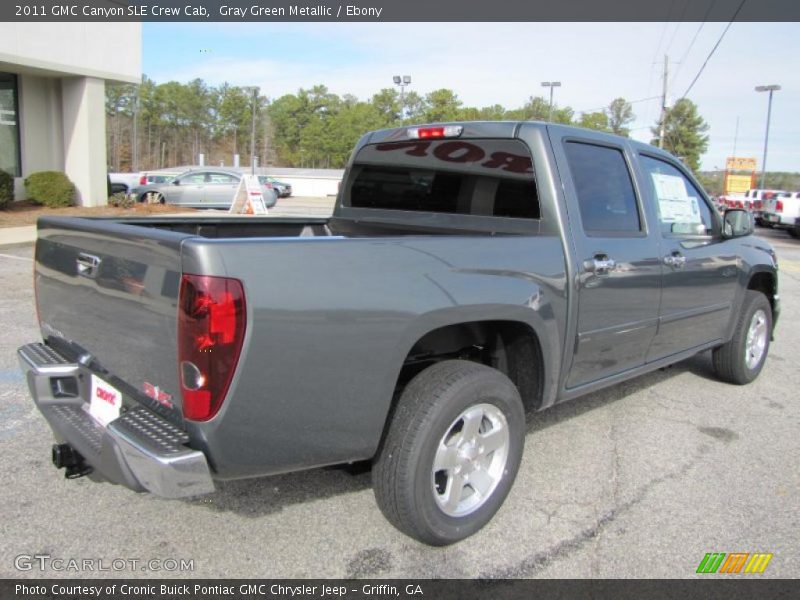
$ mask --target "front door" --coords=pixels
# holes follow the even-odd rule
[[[199,172],[195,172],[186,174],[177,178],[172,184],[166,184],[162,186],[165,190],[165,196],[167,196],[167,201],[172,204],[178,204],[190,206],[199,205],[204,192],[205,182],[205,173]]]
[[[658,212],[663,264],[663,288],[658,332],[648,353],[647,361],[654,360],[723,339],[729,322],[738,282],[739,260],[730,243],[722,239],[717,221],[709,202],[678,165],[662,157],[640,154],[638,158],[646,191]]]
[[[657,329],[661,271],[656,233],[648,232],[646,212],[634,185],[629,161],[624,147],[611,144],[588,132],[579,138],[563,139],[553,146],[563,181],[578,261],[578,315],[574,357],[565,387],[571,388],[617,374],[641,365]]]

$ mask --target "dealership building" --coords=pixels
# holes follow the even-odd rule
[[[53,170],[65,172],[77,188],[79,205],[90,206],[105,204],[107,199],[106,176],[105,85],[119,83],[139,83],[141,79],[141,23],[68,23],[0,23],[0,168],[15,176],[15,198],[25,198],[23,181],[26,176],[37,171]]]

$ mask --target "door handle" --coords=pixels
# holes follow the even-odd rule
[[[76,259],[77,269],[78,275],[89,278],[96,278],[99,271],[101,260],[99,257],[85,253],[79,253]]]
[[[663,263],[668,266],[678,269],[684,267],[686,262],[686,257],[682,255],[677,251],[667,255],[663,259]]]
[[[584,261],[584,267],[586,271],[591,272],[597,275],[606,275],[615,269],[616,265],[614,260],[603,254],[597,254],[591,259]]]

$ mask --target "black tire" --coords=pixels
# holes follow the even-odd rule
[[[787,230],[787,231],[790,236],[795,239],[800,239],[800,229],[796,228],[791,228]]]
[[[455,543],[475,533],[488,523],[501,506],[512,486],[521,461],[525,434],[525,417],[522,402],[516,387],[504,374],[483,365],[461,360],[451,360],[438,363],[422,371],[409,383],[400,397],[386,437],[373,467],[373,483],[376,500],[384,516],[400,531],[424,543],[439,546]],[[443,447],[452,451],[454,459],[465,464],[434,472],[434,459]],[[497,451],[485,451],[484,442],[496,427],[502,436],[503,425],[507,426],[507,443]],[[448,514],[440,504],[452,488],[458,489],[458,507],[466,506],[464,514]],[[460,418],[469,412],[478,417],[469,420],[480,425],[471,445],[463,436],[468,434],[467,418]],[[479,488],[469,480],[470,474],[474,481],[494,481],[483,496],[475,491]],[[451,431],[460,441],[441,446]],[[454,473],[463,470],[458,488]]]
[[[770,304],[767,298],[763,293],[747,289],[745,296],[732,338],[727,343],[713,351],[713,366],[719,378],[726,382],[741,385],[748,384],[757,378],[762,369],[768,354],[772,329],[772,313]],[[764,320],[763,327],[765,335],[763,349],[757,361],[749,364],[747,358],[749,354],[747,349],[748,335],[757,313],[763,316]]]

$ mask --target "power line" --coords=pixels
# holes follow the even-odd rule
[[[747,0],[742,0],[732,18],[722,33],[706,59],[695,77],[681,98],[682,99],[686,97],[703,72],[706,66],[724,38],[726,34]]]
[[[700,33],[703,29],[707,21],[709,15],[718,0],[711,0],[711,1],[703,17],[702,21],[685,52],[678,63],[678,67],[675,72],[673,78],[676,82],[680,71],[695,43]]]
[[[627,104],[634,104],[652,100],[660,98],[662,96],[654,96],[630,101],[626,101]],[[599,107],[590,109],[578,110],[574,111],[577,113],[585,113],[597,111],[607,109],[609,105]]]
[[[666,49],[663,53],[668,54],[671,47],[675,39],[677,33],[680,28],[690,0],[684,0],[683,8],[677,20],[677,23]]]

